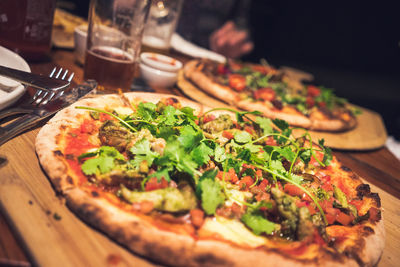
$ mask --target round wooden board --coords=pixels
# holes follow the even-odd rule
[[[344,132],[333,132],[309,131],[313,141],[318,142],[319,139],[325,139],[325,144],[330,147],[335,149],[352,150],[370,150],[380,148],[385,144],[387,137],[387,133],[381,116],[375,112],[361,107],[357,107],[363,112],[357,118],[358,124],[354,129]],[[218,100],[199,89],[184,77],[183,72],[180,72],[178,76],[178,80],[177,84],[184,94],[194,100],[210,107],[223,107],[232,108],[232,107],[223,102]],[[300,130],[294,130],[294,136],[299,135],[304,132]]]

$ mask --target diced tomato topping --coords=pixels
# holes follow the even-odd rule
[[[344,185],[342,181],[343,180],[338,180],[338,184],[337,185],[344,194],[348,196],[352,194],[351,193],[349,190],[349,187]]]
[[[379,221],[381,219],[381,215],[379,210],[377,208],[373,207],[372,206],[369,210],[369,216],[370,220],[372,220],[374,222]]]
[[[269,194],[265,192],[262,192],[256,195],[256,199],[258,202],[263,201],[269,201],[271,197],[270,194]]]
[[[203,123],[205,123],[215,120],[216,116],[215,118],[215,115],[212,114],[208,115],[209,114],[205,115],[203,119]]]
[[[261,191],[265,191],[268,184],[269,184],[268,180],[264,179],[265,180],[262,180],[258,186],[258,187]]]
[[[162,189],[168,187],[168,183],[163,176],[160,180],[159,182],[157,177],[151,177],[147,182],[145,186],[145,190],[148,191],[150,191],[158,189]]]
[[[227,74],[229,71],[229,70],[225,64],[218,64],[217,71],[218,74],[223,75]]]
[[[333,186],[329,183],[324,183],[326,184],[322,184],[321,187],[323,190],[328,191],[333,191]]]
[[[271,101],[275,99],[276,95],[275,91],[271,88],[262,88],[255,91],[254,91],[253,95],[256,100],[262,99],[263,100],[267,101]]]
[[[102,122],[104,122],[108,120],[112,120],[113,118],[113,117],[107,114],[103,113],[99,113],[99,120]]]
[[[230,140],[234,138],[234,136],[232,132],[228,131],[223,131],[222,136]]]
[[[268,70],[267,71],[267,67],[260,65],[252,65],[251,68],[254,71],[259,72],[263,74],[267,74]]]
[[[253,127],[249,126],[246,125],[244,128],[245,131],[252,135],[255,134],[255,131]]]
[[[363,202],[364,201],[355,199],[353,200],[352,200],[348,203],[355,206],[357,210],[357,211],[361,211],[360,210],[363,204]]]
[[[236,215],[236,216],[240,216],[242,214],[242,210],[243,211],[241,206],[234,202],[231,207],[232,213]]]
[[[302,196],[304,192],[302,189],[292,184],[286,184],[284,187],[284,191],[290,195],[293,196]]]
[[[326,245],[326,242],[325,241],[321,236],[317,228],[316,230],[315,228],[313,236],[314,238],[314,242],[317,244],[321,246]]]
[[[244,170],[247,169],[253,169],[254,171],[255,168],[256,167],[250,164],[244,163],[243,164],[242,166]]]
[[[229,77],[229,86],[233,89],[237,91],[243,91],[246,87],[246,81],[245,77],[239,74],[231,74]]]
[[[322,108],[326,107],[326,103],[322,101],[323,102],[319,102],[318,105],[318,106]]]
[[[217,179],[218,178],[222,180],[223,177],[224,179],[224,181],[230,181],[231,183],[235,183],[239,180],[237,175],[234,169],[232,167],[227,173],[226,171],[225,176],[223,176],[224,172],[223,171],[219,171],[217,175]]]
[[[325,216],[327,220],[328,224],[332,224],[334,223],[336,219],[336,215],[330,214],[325,214]]]
[[[198,228],[201,227],[204,222],[204,212],[202,210],[198,209],[192,209],[194,210],[190,210],[191,221],[194,226]]]
[[[324,157],[324,154],[322,152],[316,151],[315,150],[316,158],[321,162],[322,162]],[[310,164],[314,166],[319,166],[319,165],[318,161],[313,157],[315,156],[312,156],[309,163]]]
[[[83,123],[81,124],[80,131],[82,133],[89,133],[89,134],[94,132],[96,129],[96,127],[93,121],[88,119],[85,119]]]
[[[315,97],[320,95],[321,91],[318,87],[312,85],[308,85],[307,88],[307,94],[312,97]]]
[[[342,224],[343,225],[347,226],[348,225],[353,221],[353,218],[350,216],[340,211],[339,211],[338,215],[336,217],[336,221]]]
[[[314,98],[310,97],[306,97],[306,103],[308,108],[310,108],[314,106],[315,105],[315,101]]]
[[[250,176],[244,176],[244,178],[243,176],[239,182],[239,188],[242,190],[249,189],[249,188],[253,183],[254,185],[254,181],[252,177]]]
[[[267,145],[272,146],[276,146],[278,145],[277,142],[273,137],[274,136],[268,136],[265,142],[266,144]]]

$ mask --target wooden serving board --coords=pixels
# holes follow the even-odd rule
[[[36,129],[19,136],[0,147],[0,158],[7,160],[0,168],[0,205],[2,212],[6,217],[24,245],[29,257],[34,264],[40,266],[155,266],[155,264],[127,250],[111,240],[104,234],[88,226],[72,213],[56,195],[49,181],[40,167],[35,152],[34,141],[39,129]],[[384,214],[386,233],[386,246],[382,257],[379,266],[395,266],[400,260],[400,233],[398,225],[400,221],[400,214],[398,210],[400,200],[380,189],[371,185],[373,191],[379,193],[384,209]]]
[[[0,209],[5,216],[23,244],[31,260],[35,265],[44,266],[155,266],[155,264],[127,250],[110,239],[104,234],[85,224],[68,209],[63,201],[58,197],[40,166],[35,151],[34,142],[39,129],[35,129],[19,136],[0,147],[0,158],[2,163],[0,167]],[[400,261],[400,232],[398,226],[400,222],[400,214],[398,210],[400,203],[399,199],[372,185],[372,190],[380,194],[384,208],[385,226],[387,233],[387,244],[379,266],[393,266]]]
[[[387,137],[387,133],[381,116],[375,112],[361,107],[357,107],[362,110],[362,114],[357,116],[358,124],[354,129],[344,132],[335,132],[309,131],[313,141],[318,142],[318,140],[324,138],[325,140],[325,144],[335,149],[354,150],[370,150],[380,148],[385,144]],[[233,107],[209,95],[198,88],[192,83],[185,78],[182,72],[180,71],[177,84],[184,94],[196,101],[210,107],[226,107],[231,108]],[[294,136],[299,135],[305,131],[302,130],[294,130]]]

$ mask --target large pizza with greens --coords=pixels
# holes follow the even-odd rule
[[[240,109],[250,111],[260,111],[265,116],[272,119],[276,118],[286,120],[291,126],[298,126],[312,130],[331,131],[342,131],[349,130],[355,127],[357,123],[356,116],[357,110],[351,107],[344,98],[337,97],[332,90],[322,86],[306,85],[297,80],[291,78],[284,73],[268,65],[239,62],[230,60],[225,63],[221,63],[206,59],[197,59],[188,62],[184,68],[185,78],[192,82],[195,86],[214,97]]]
[[[288,123],[278,119],[273,120],[258,116],[260,112],[238,112],[222,109],[210,109],[182,98],[160,94],[128,93],[124,95],[105,95],[81,100],[59,113],[42,128],[36,140],[36,149],[40,162],[57,191],[65,197],[67,206],[85,221],[136,253],[163,264],[178,266],[255,266],[280,265],[301,266],[376,265],[384,247],[384,232],[380,199],[360,177],[339,162],[321,140],[318,145],[311,142],[307,131],[299,138],[293,138]]]

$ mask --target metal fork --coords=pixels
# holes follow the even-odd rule
[[[0,112],[0,120],[7,117],[18,114],[24,114],[29,113],[33,110],[38,108],[46,104],[51,101],[56,99],[63,95],[67,88],[54,92],[50,92],[43,90],[37,90],[34,96],[23,103],[17,107],[13,108],[6,109]],[[63,69],[61,67],[58,71],[55,66],[48,77],[52,77],[59,78],[64,80],[69,72],[66,68],[62,74]],[[68,78],[68,82],[71,82],[75,72],[71,72]]]
[[[55,99],[61,96],[64,92],[64,90],[56,91],[58,92],[50,91],[52,92],[38,89],[32,99],[31,103],[38,105],[42,104],[43,105],[47,104],[50,101],[54,98]],[[57,67],[54,67],[52,71],[49,76],[51,78],[59,78],[63,80],[65,80],[66,77],[69,71],[66,68],[64,72],[62,75],[63,68],[60,68],[57,72]],[[74,72],[72,72],[66,81],[71,82],[74,76]]]

